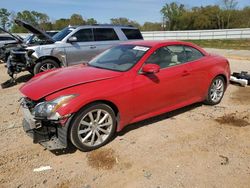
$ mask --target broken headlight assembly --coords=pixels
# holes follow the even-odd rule
[[[76,97],[78,95],[72,94],[74,95],[68,95],[59,97],[51,101],[47,101],[39,103],[35,106],[33,111],[32,114],[37,118],[45,118],[49,120],[59,120],[61,117],[59,113],[57,111],[59,108],[65,105],[72,99]]]

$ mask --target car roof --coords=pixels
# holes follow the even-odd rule
[[[153,47],[157,47],[171,45],[185,45],[190,46],[197,49],[205,55],[209,54],[205,51],[205,50],[198,46],[192,43],[183,41],[171,40],[137,40],[135,41],[125,42],[121,44],[126,44],[142,46]]]
[[[134,41],[122,43],[125,44],[131,44],[136,45],[147,46],[152,47],[160,45],[180,45],[182,44],[193,45],[192,43],[180,41],[170,40],[137,40],[139,41]]]
[[[121,25],[105,24],[94,24],[92,25],[76,25],[70,26],[72,25],[68,26],[68,27],[76,29],[77,28],[119,28],[134,29],[139,29],[135,27],[130,25]]]

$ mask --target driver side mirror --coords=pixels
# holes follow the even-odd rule
[[[77,37],[73,37],[75,36],[71,37],[68,39],[68,42],[72,43],[73,42],[77,42]]]
[[[144,73],[151,74],[158,73],[160,70],[160,66],[156,64],[147,64],[142,67],[142,72]]]

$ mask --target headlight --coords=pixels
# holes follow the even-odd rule
[[[60,107],[61,107],[66,104],[72,99],[78,95],[65,95],[67,96],[62,96],[51,101],[48,101],[39,103],[34,107],[33,114],[36,117],[46,117],[47,119],[56,120],[61,116],[56,112]]]

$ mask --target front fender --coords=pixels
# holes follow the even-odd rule
[[[29,47],[27,48],[30,49],[34,50],[32,57],[37,60],[44,58],[51,57],[53,57],[59,60],[62,66],[67,66],[67,64],[65,48],[61,47],[55,46],[55,44],[51,44],[49,45],[45,45]]]

